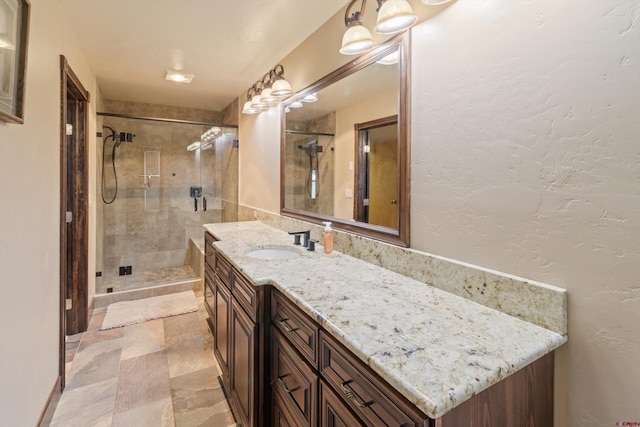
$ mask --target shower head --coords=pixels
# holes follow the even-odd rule
[[[114,143],[115,143],[114,147],[116,148],[123,142],[133,142],[135,134],[127,132],[118,132],[114,129],[108,126],[103,126],[103,129],[107,129],[111,131],[111,134],[107,136],[104,140],[109,138],[113,139]]]
[[[318,141],[316,140],[312,140],[310,141],[305,143],[301,145],[298,145],[298,149],[302,150],[303,151],[308,155],[310,156],[317,152],[322,150],[318,150]]]

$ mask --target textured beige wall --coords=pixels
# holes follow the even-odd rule
[[[426,21],[412,29],[412,179],[412,247],[436,254],[567,288],[569,292],[569,342],[556,355],[556,426],[610,426],[638,419],[640,364],[636,363],[640,348],[638,297],[640,270],[639,222],[640,190],[638,177],[640,121],[636,120],[640,105],[640,34],[637,26],[640,4],[637,0],[621,0],[616,2],[535,0],[526,2],[457,0],[445,6],[429,7],[412,0],[414,8]],[[298,90],[347,61],[335,53],[342,31],[339,17],[282,60],[289,79]],[[275,157],[262,158],[255,152],[241,166],[241,181],[259,181],[260,189],[270,189],[268,198],[248,197],[249,186],[241,187],[241,202],[273,213],[279,210],[271,196],[279,186],[279,176],[273,173]],[[260,149],[271,154],[279,149],[278,117],[262,114],[257,117],[243,117],[241,134],[260,139]]]
[[[272,212],[280,212],[280,110],[276,107],[257,115],[240,114],[239,136],[240,145],[239,154],[239,203],[247,206],[260,208]]]
[[[640,422],[640,364],[637,359],[640,352],[640,182],[639,178],[640,90],[640,2],[628,0],[612,2],[539,0],[526,2],[458,0],[432,19],[413,29],[412,128],[412,247],[569,289],[569,341],[556,355],[556,426],[611,426],[628,421]]]
[[[2,426],[34,426],[58,376],[59,324],[59,296],[60,122],[60,54],[64,54],[92,97],[88,135],[95,134],[95,79],[78,46],[76,36],[67,32],[65,19],[56,0],[31,0],[31,18],[26,86],[25,123],[21,125],[0,123],[0,191],[3,207],[0,211],[0,343],[0,399],[2,411]],[[95,147],[89,146],[89,206],[95,205],[95,183],[91,177],[95,170]],[[89,248],[95,243],[94,216],[90,216]],[[92,288],[93,264],[91,248],[89,274]]]

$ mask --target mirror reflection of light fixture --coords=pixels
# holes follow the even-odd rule
[[[397,64],[399,61],[399,50],[398,52],[397,50],[384,57],[377,61],[375,61],[379,64],[384,65],[390,65]]]
[[[302,108],[303,106],[302,102],[298,101],[295,101],[288,106],[291,108]]]
[[[313,102],[317,102],[318,100],[316,93],[312,93],[303,97],[301,100],[303,102],[311,103]]]
[[[192,143],[187,147],[187,151],[194,151],[200,148],[201,144],[201,142],[199,141],[197,141]]]
[[[361,9],[350,14],[352,8],[358,0],[351,0],[345,11],[345,17],[344,19],[347,29],[343,36],[341,47],[339,51],[342,54],[349,55],[360,54],[372,49],[377,45],[368,29],[362,25],[361,17],[364,13],[366,5],[366,0],[361,0]],[[376,0],[378,5],[378,12],[377,23],[373,31],[379,34],[392,34],[405,30],[415,24],[418,18],[414,13],[410,5],[407,0]]]
[[[423,4],[428,5],[439,5],[450,2],[452,0],[421,0]]]
[[[7,40],[0,38],[0,48],[10,50],[15,50],[15,45],[14,45]]]

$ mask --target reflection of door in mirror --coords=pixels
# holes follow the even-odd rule
[[[397,115],[355,125],[357,144],[356,160],[357,164],[357,182],[354,209],[354,218],[358,221],[390,228],[398,228],[398,196],[399,192],[398,179]]]

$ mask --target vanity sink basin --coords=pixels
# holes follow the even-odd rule
[[[246,255],[253,258],[267,260],[281,260],[292,259],[298,257],[299,253],[294,249],[284,246],[280,247],[269,247],[251,248],[247,250]]]

